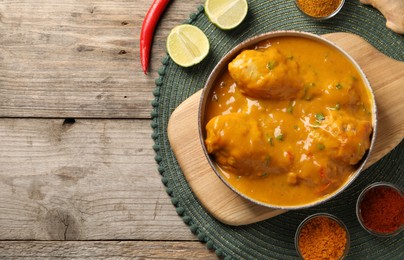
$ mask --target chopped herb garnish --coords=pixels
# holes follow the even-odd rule
[[[268,167],[270,163],[271,159],[271,158],[268,154],[265,158],[265,166]]]
[[[267,135],[267,140],[270,145],[273,146],[274,145],[273,140],[273,138],[267,134],[266,137]]]
[[[343,87],[341,83],[338,83],[336,86],[337,89],[342,89],[342,87]]]
[[[293,108],[294,102],[291,101],[291,103],[290,101],[286,110],[288,113],[292,114],[293,112],[293,110],[294,106]]]
[[[284,139],[284,138],[283,134],[281,134],[277,136],[276,135],[276,139],[280,141],[283,141]]]
[[[314,87],[315,85],[316,84],[312,82],[312,83],[305,84],[304,87],[304,99],[308,101],[312,99],[313,98],[313,94],[311,93],[309,93],[310,88]]]
[[[267,68],[270,70],[274,69],[276,67],[277,63],[276,61],[272,61],[267,64]]]
[[[282,128],[281,130],[280,126],[277,126],[274,130],[274,135],[277,140],[282,141],[283,141],[284,137],[282,133]]]
[[[269,175],[267,174],[269,173],[265,172],[261,174],[261,177],[265,177]]]
[[[295,56],[291,55],[286,58],[289,60],[293,60],[295,58],[293,57]]]
[[[297,130],[299,128],[298,125],[294,125],[293,128]]]
[[[317,143],[317,148],[320,150],[324,150],[325,149],[325,145],[321,143]]]
[[[325,117],[322,113],[319,113],[315,114],[315,117],[316,119],[321,121],[325,119]]]

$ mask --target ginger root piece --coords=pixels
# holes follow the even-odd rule
[[[359,0],[363,4],[371,5],[375,8],[379,10],[386,19],[386,27],[399,34],[404,34],[404,0]]]

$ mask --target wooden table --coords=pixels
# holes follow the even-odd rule
[[[156,165],[150,126],[154,84],[161,58],[165,55],[165,40],[171,28],[183,22],[204,0],[175,1],[168,7],[157,29],[153,46],[149,75],[145,76],[141,69],[139,57],[139,39],[141,22],[153,0],[68,0],[60,1],[0,0],[0,258],[39,258],[109,258],[206,259],[217,258],[192,233],[176,212],[166,192]]]

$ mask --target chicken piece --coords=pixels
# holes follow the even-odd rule
[[[310,187],[316,192],[320,194],[326,194],[338,187],[346,180],[341,178],[345,172],[352,172],[353,166],[346,165],[342,165],[339,163],[326,156],[317,155],[309,154],[311,155],[304,154],[301,159],[301,167],[297,170],[296,177],[296,182],[298,183],[303,182]]]
[[[379,10],[386,19],[386,27],[391,29],[393,31],[400,34],[404,34],[404,0],[360,0],[361,3],[371,5],[375,8]]]
[[[218,165],[227,171],[239,176],[263,177],[269,174],[274,174],[287,172],[291,164],[290,158],[286,156],[271,156],[274,154],[284,154],[284,152],[274,150],[270,153],[268,149],[269,145],[258,122],[246,114],[233,113],[231,114],[217,116],[211,119],[206,126],[207,136],[205,143],[208,153],[213,154]]]
[[[299,74],[299,67],[296,61],[283,55],[276,47],[271,47],[263,50],[245,50],[238,55],[228,66],[229,72],[231,76],[243,94],[256,98],[263,98],[283,100],[287,100],[295,98],[299,92],[303,87],[302,81]]]
[[[326,117],[319,128],[313,133],[315,142],[317,148],[325,151],[329,156],[335,160],[344,162],[350,165],[355,165],[361,160],[370,146],[370,136],[372,132],[372,124],[368,121],[361,121],[350,116],[345,113],[333,111]]]
[[[339,138],[341,145],[336,153],[335,158],[343,161],[352,165],[356,165],[363,157],[370,146],[370,136],[372,132],[372,128],[370,122],[366,121],[360,121],[355,123],[351,121],[352,122],[346,122],[341,125],[341,133]]]

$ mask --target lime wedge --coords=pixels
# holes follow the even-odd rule
[[[248,5],[246,0],[206,0],[204,5],[206,15],[207,15],[211,22],[218,26],[220,28],[226,30],[232,29],[239,25],[245,18],[247,14],[248,9]]]
[[[173,61],[177,64],[183,67],[189,67],[199,63],[206,57],[209,52],[210,46],[208,39],[204,33],[198,27],[191,25],[187,24],[183,24],[177,26],[172,29],[168,36],[166,46],[168,53]]]

